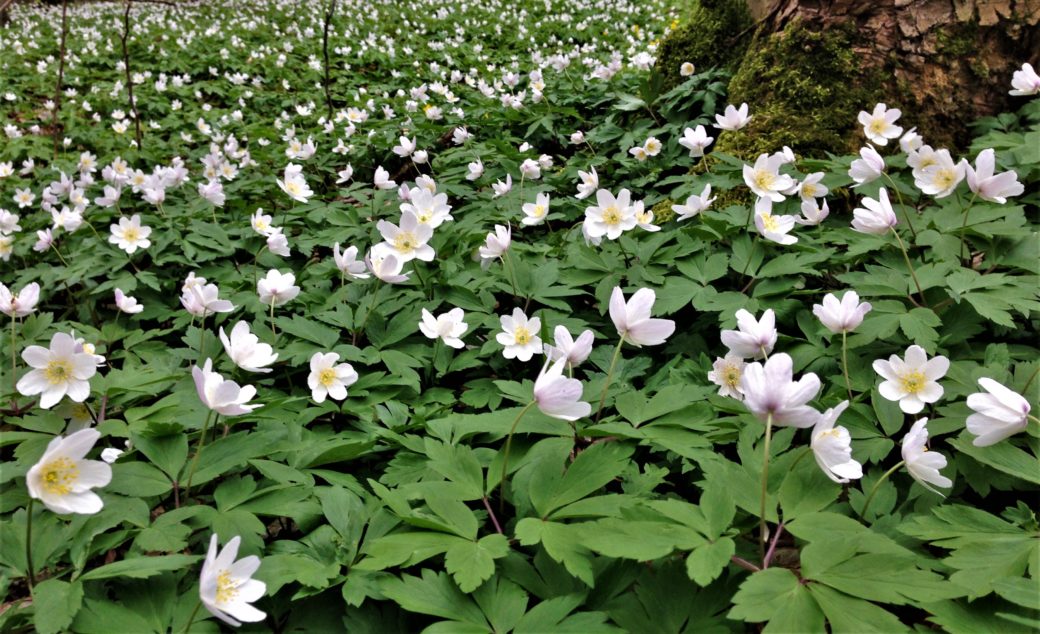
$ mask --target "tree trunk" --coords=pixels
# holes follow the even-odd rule
[[[1012,73],[1027,61],[1035,65],[1040,61],[1040,0],[748,0],[749,10],[759,26],[755,41],[777,37],[793,26],[826,33],[838,28],[855,29],[849,44],[858,61],[857,84],[874,76],[880,89],[878,100],[900,107],[904,111],[903,126],[917,126],[932,146],[949,145],[963,147],[968,140],[968,125],[977,118],[1016,108],[1008,94]],[[860,108],[870,110],[874,103],[863,103]]]

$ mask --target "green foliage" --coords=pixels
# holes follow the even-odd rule
[[[745,0],[699,0],[692,3],[681,24],[674,26],[659,44],[655,68],[663,77],[665,88],[671,88],[681,83],[680,66],[687,62],[693,63],[696,68],[718,67],[732,69],[739,65],[750,39],[751,17]]]

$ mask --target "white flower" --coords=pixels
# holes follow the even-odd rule
[[[366,279],[370,276],[365,272],[366,268],[364,262],[357,260],[358,248],[355,246],[350,246],[341,253],[339,243],[334,244],[334,259],[336,266],[344,276],[353,279]]]
[[[306,203],[313,193],[302,174],[302,166],[291,163],[289,163],[284,170],[284,179],[280,180],[276,179],[277,183],[282,190],[293,199],[302,203]]]
[[[754,221],[757,230],[760,235],[768,240],[784,245],[794,244],[798,241],[797,237],[788,234],[796,225],[796,217],[788,215],[775,215],[771,214],[772,202],[769,198],[759,198],[755,205]]]
[[[51,440],[39,461],[30,468],[26,475],[26,484],[31,498],[40,500],[52,512],[60,514],[95,514],[103,509],[103,500],[89,489],[108,485],[112,477],[111,467],[103,462],[85,459],[86,455],[93,447],[102,434],[94,429],[83,429],[66,437],[58,436]]]
[[[403,264],[415,259],[428,262],[433,260],[435,256],[434,249],[427,243],[433,237],[433,228],[419,222],[415,214],[409,211],[404,211],[401,217],[400,226],[396,225],[385,220],[380,220],[377,224],[377,228],[384,239],[383,243],[397,258]]]
[[[373,248],[366,254],[365,263],[370,272],[383,282],[393,284],[400,283],[406,281],[410,272],[402,274],[403,263],[393,254],[391,249],[387,248],[383,244],[384,248]],[[378,247],[382,245],[375,245]]]
[[[144,308],[143,305],[139,304],[137,299],[133,297],[125,295],[121,289],[116,288],[114,292],[116,307],[122,312],[129,314],[134,314],[142,312]]]
[[[584,199],[596,192],[599,186],[598,174],[593,166],[589,172],[579,170],[578,175],[582,182],[578,186],[578,193],[575,197],[579,199]]]
[[[713,142],[714,138],[707,136],[706,131],[703,125],[699,125],[694,128],[684,128],[683,134],[683,138],[679,140],[679,144],[688,149],[690,157],[700,157],[704,155],[704,150]]]
[[[267,237],[266,247],[270,252],[283,257],[290,257],[290,251],[287,239],[281,228],[272,228]]]
[[[454,145],[463,145],[473,136],[463,127],[458,127],[453,130],[452,140]]]
[[[461,338],[468,328],[468,324],[463,321],[465,315],[462,309],[457,307],[436,317],[425,308],[421,310],[422,319],[419,325],[420,331],[427,337],[431,339],[441,338],[445,344],[453,348],[460,349],[465,345]]]
[[[538,334],[541,327],[540,319],[536,317],[528,318],[520,308],[515,308],[511,316],[507,315],[500,316],[500,321],[503,331],[496,335],[496,340],[505,347],[502,355],[507,359],[517,359],[525,362],[530,360],[534,355],[542,350],[542,342]]]
[[[535,159],[525,159],[521,164],[519,169],[522,175],[525,179],[536,180],[541,177],[541,165]]]
[[[326,353],[316,352],[310,359],[310,373],[308,377],[308,386],[311,390],[313,400],[318,403],[324,402],[326,397],[341,401],[348,396],[347,388],[358,380],[358,375],[349,363],[336,363],[340,358],[338,353]]]
[[[715,115],[716,121],[715,127],[724,130],[735,131],[741,129],[749,122],[752,117],[748,115],[748,107],[746,103],[742,103],[738,110],[732,105],[727,105],[723,115]]]
[[[583,131],[579,130],[572,133],[569,138],[571,144],[577,145],[585,142],[585,137]]]
[[[816,172],[808,175],[803,179],[799,185],[798,191],[799,195],[803,201],[812,201],[816,198],[824,198],[829,192],[828,188],[821,183],[825,175],[823,172]]]
[[[484,166],[481,160],[478,157],[475,161],[467,164],[467,170],[466,179],[472,181],[480,178],[484,171]]]
[[[15,294],[10,290],[4,284],[0,283],[0,312],[13,318],[18,317],[24,317],[35,311],[39,298],[40,287],[38,283],[33,282],[24,286],[20,292]]]
[[[35,196],[28,187],[23,189],[16,189],[13,198],[14,202],[18,205],[19,208],[24,208],[30,206],[35,201]]]
[[[872,310],[872,305],[866,302],[860,303],[858,294],[854,291],[845,291],[840,302],[832,292],[825,295],[821,304],[813,305],[813,313],[829,331],[836,334],[844,332],[851,332],[861,324],[866,314]]]
[[[53,334],[48,348],[36,345],[28,346],[22,353],[22,358],[33,370],[29,372],[18,381],[16,387],[19,393],[28,396],[41,394],[40,407],[48,410],[67,395],[72,401],[81,402],[86,400],[90,393],[89,379],[95,375],[97,365],[94,355],[83,352],[73,336],[61,332]]]
[[[642,147],[646,155],[653,158],[659,154],[663,146],[658,138],[651,136],[646,139]]]
[[[374,176],[374,185],[377,189],[384,190],[393,189],[397,187],[396,181],[390,179],[388,171],[381,166],[377,166]]]
[[[937,199],[945,197],[953,193],[959,183],[965,178],[967,162],[963,160],[955,165],[948,149],[939,149],[932,158],[932,163],[925,167],[912,170],[915,178],[915,185],[924,193],[932,196]]]
[[[215,206],[222,207],[226,201],[226,197],[221,183],[218,179],[204,184],[199,184],[197,189],[200,196]]]
[[[266,237],[272,232],[273,228],[271,224],[272,218],[270,215],[264,214],[262,208],[258,208],[251,216],[251,225],[253,230],[257,233]]]
[[[857,186],[868,183],[880,178],[885,169],[884,159],[872,146],[868,145],[860,150],[860,154],[861,158],[854,160],[851,164],[849,172],[849,176],[856,182]]]
[[[492,188],[494,192],[494,199],[509,193],[512,188],[512,182],[511,175],[507,174],[506,179],[504,182],[500,180],[492,184]]]
[[[623,232],[634,228],[637,223],[631,204],[631,195],[628,189],[622,189],[616,197],[604,188],[596,191],[597,205],[586,208],[584,224],[587,229],[587,234],[593,238],[600,238],[604,236],[611,240],[619,238]]]
[[[233,381],[227,381],[218,373],[212,371],[212,360],[207,358],[203,367],[193,366],[192,374],[196,389],[201,402],[208,408],[219,414],[226,416],[236,416],[248,413],[262,406],[261,404],[250,404],[249,402],[256,394],[256,388],[252,386],[240,386]]]
[[[250,605],[262,597],[267,591],[266,583],[251,578],[259,567],[261,562],[257,556],[249,556],[236,561],[241,537],[235,536],[218,552],[218,536],[214,533],[211,537],[208,551],[201,571],[199,593],[202,603],[211,614],[231,626],[238,627],[244,622],[260,622],[266,618],[266,614]]]
[[[811,447],[815,458],[822,471],[833,481],[839,483],[846,483],[853,479],[858,479],[863,477],[862,465],[851,457],[851,437],[847,429],[842,426],[835,427],[836,420],[849,404],[847,400],[821,414],[813,429],[811,437]]]
[[[215,313],[224,313],[234,311],[234,306],[230,301],[218,299],[219,289],[215,284],[190,284],[186,282],[182,290],[181,302],[185,309],[194,316],[203,317]]]
[[[801,216],[795,217],[795,222],[804,226],[814,226],[819,224],[829,216],[829,208],[825,199],[822,206],[817,204],[816,199],[804,200],[800,204]]]
[[[990,446],[1026,429],[1031,408],[1029,402],[1020,395],[990,378],[979,378],[978,383],[987,393],[974,393],[968,396],[966,405],[976,413],[970,414],[966,420],[968,432],[977,437],[972,442],[977,447]]]
[[[337,177],[336,184],[341,184],[346,182],[352,178],[354,170],[352,166],[348,164],[345,169],[337,171]]]
[[[424,187],[416,187],[409,190],[409,201],[400,205],[401,211],[414,213],[419,224],[427,225],[434,230],[446,221],[452,221],[451,206],[447,204],[447,194],[442,193],[438,194],[430,190],[436,186],[430,178],[430,188]],[[418,185],[422,177],[416,181]]]
[[[1013,89],[1009,91],[1009,95],[1016,96],[1027,96],[1040,94],[1040,77],[1030,63],[1024,63],[1021,68],[1013,73],[1011,85]]]
[[[790,189],[795,185],[795,181],[789,176],[779,174],[779,170],[784,162],[782,154],[768,155],[763,153],[756,160],[754,166],[744,165],[742,172],[745,183],[757,196],[767,198],[775,202],[782,202],[785,197],[783,192]]]
[[[943,455],[936,452],[929,451],[926,445],[928,439],[927,418],[921,418],[913,424],[911,429],[902,440],[901,454],[910,475],[923,486],[932,492],[943,495],[928,485],[931,484],[944,488],[951,488],[953,483],[950,479],[940,474],[939,470],[947,466],[947,459]]]
[[[645,201],[637,201],[632,204],[632,211],[633,215],[636,220],[636,225],[643,230],[653,232],[660,231],[660,226],[653,224],[654,216],[652,208],[645,208]]]
[[[745,398],[744,401],[749,411],[762,421],[771,417],[773,425],[806,428],[814,426],[820,415],[818,411],[806,404],[817,395],[821,386],[819,379],[814,373],[808,373],[796,382],[793,378],[793,364],[790,356],[785,353],[780,353],[770,357],[764,364],[756,362],[747,365],[744,369],[740,386]]]
[[[416,150],[416,141],[405,136],[401,136],[399,139],[399,144],[392,148],[393,153],[403,158],[411,156]]]
[[[263,305],[279,306],[295,298],[300,293],[300,288],[295,285],[295,275],[291,272],[283,274],[272,268],[265,277],[257,282],[257,290],[260,301]]]
[[[621,287],[614,287],[609,302],[609,314],[616,328],[618,335],[636,347],[659,345],[675,332],[675,322],[671,320],[651,318],[651,312],[657,296],[652,289],[641,288],[626,302]]]
[[[521,220],[522,224],[529,226],[534,226],[543,223],[549,211],[550,199],[548,195],[544,193],[537,194],[535,203],[526,203],[522,205],[522,211],[526,216]]]
[[[21,231],[22,227],[18,224],[20,216],[5,209],[0,208],[0,235],[9,235]]]
[[[695,71],[695,66],[690,62],[685,62],[680,65],[680,75],[684,77],[688,77],[693,75]]]
[[[708,380],[720,387],[718,395],[731,397],[740,400],[744,397],[740,383],[746,364],[740,356],[729,352],[722,358],[717,358],[713,364],[713,369],[708,374]]]
[[[860,232],[877,235],[883,235],[887,233],[898,224],[898,219],[891,205],[886,188],[879,188],[878,201],[865,196],[861,202],[862,206],[853,210],[854,218],[851,224],[853,229]]]
[[[580,401],[582,394],[582,385],[579,380],[563,376],[563,369],[567,363],[566,358],[561,358],[551,364],[548,358],[535,381],[533,390],[534,400],[540,411],[546,415],[555,418],[568,421],[574,421],[587,416],[591,413],[591,405],[587,402]]]
[[[878,388],[881,395],[889,401],[898,401],[902,412],[909,414],[917,414],[924,409],[925,404],[934,403],[942,397],[944,390],[936,381],[944,376],[949,369],[950,363],[946,357],[937,356],[929,360],[924,349],[916,345],[911,345],[906,351],[904,360],[895,355],[891,355],[888,361],[875,359],[872,366],[877,373],[885,379]]]
[[[1024,185],[1017,180],[1017,174],[1013,169],[994,175],[995,163],[995,151],[991,148],[981,151],[976,159],[976,167],[974,168],[968,163],[964,164],[967,182],[970,190],[984,200],[1001,204],[1005,204],[1008,197],[1021,195],[1024,191]]]
[[[885,103],[877,103],[872,113],[861,111],[858,116],[858,121],[863,127],[864,133],[870,141],[878,145],[885,146],[889,140],[899,138],[904,128],[894,125],[895,121],[901,116],[901,111],[897,109],[888,109]]]
[[[495,232],[487,234],[486,238],[485,245],[480,247],[478,251],[481,261],[482,268],[487,269],[490,264],[496,259],[501,258],[508,251],[511,244],[511,230],[510,226],[495,225]]]
[[[119,457],[125,453],[124,451],[116,448],[109,447],[101,451],[101,458],[105,463],[110,464],[114,463]]]
[[[554,330],[554,345],[544,344],[544,354],[554,361],[562,358],[566,360],[568,365],[573,368],[584,362],[591,352],[594,339],[593,331],[587,329],[583,331],[577,340],[573,339],[570,333],[564,325],[558,325]]]
[[[912,128],[900,137],[899,143],[901,150],[907,155],[923,146],[923,138],[916,132],[916,128]]]
[[[699,196],[695,195],[689,196],[684,205],[672,205],[672,210],[679,215],[676,218],[677,221],[684,221],[694,217],[707,209],[716,198],[710,197],[711,191],[711,185],[707,184]]]
[[[721,342],[728,347],[730,352],[742,358],[760,358],[767,357],[772,351],[778,336],[775,326],[775,315],[772,309],[767,309],[763,314],[761,320],[756,320],[750,312],[744,309],[736,311],[736,317],[738,330],[722,330],[721,335]]]
[[[266,367],[275,362],[279,354],[274,353],[271,345],[260,342],[258,337],[250,332],[249,324],[244,321],[238,321],[232,328],[230,338],[225,332],[222,326],[219,330],[219,337],[227,354],[238,367],[249,372],[255,372],[266,373],[272,370]]]

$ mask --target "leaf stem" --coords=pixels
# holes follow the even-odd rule
[[[500,513],[504,512],[505,494],[504,488],[507,477],[512,438],[519,423],[524,415],[535,403],[532,399],[518,414],[514,420],[508,433],[504,451],[502,472],[499,485],[499,503]]]
[[[766,517],[766,504],[768,484],[768,471],[770,455],[770,448],[773,412],[767,414],[761,485],[760,512],[760,547],[763,563],[763,568],[766,568],[766,547],[768,539],[768,529]]]
[[[962,259],[965,259],[965,263],[968,268],[971,268],[971,252],[969,248],[965,257],[966,241],[965,236],[970,212],[973,204],[977,197],[977,192],[972,194],[973,195],[964,211],[962,226],[959,237],[960,239],[960,252]]]
[[[842,367],[848,395],[850,401],[853,397],[848,367],[847,350],[847,331],[842,330]]]
[[[882,174],[888,181],[892,188],[895,192],[900,205],[904,212],[905,219],[913,237],[916,241],[916,231],[911,221],[909,212],[906,205],[904,203],[901,192],[891,177],[883,171]]]
[[[509,276],[509,280],[511,285],[514,298],[518,297],[518,296],[515,272],[515,268],[509,255],[509,250],[503,252],[502,256],[504,267],[508,270]]]
[[[875,482],[868,495],[860,514],[861,517],[866,517],[866,513],[881,483],[887,479],[892,474],[906,463],[902,460],[887,471]]]
[[[214,412],[213,410],[209,410],[203,426],[201,435],[199,440],[186,483],[184,497],[186,501],[189,498],[192,481],[198,462],[201,451],[205,444],[206,435]]]
[[[784,523],[779,523],[770,543],[769,547],[765,555],[762,566],[763,570],[768,568],[773,558],[778,541],[783,531]]]
[[[922,289],[913,266],[909,258],[907,250],[901,238],[893,226],[891,230],[904,257],[904,259],[921,300],[922,306],[929,307],[923,293]]]
[[[188,620],[188,621],[183,631],[183,634],[187,634],[197,615],[202,605],[200,600],[196,605]]]
[[[608,371],[606,379],[599,402],[595,419],[595,423],[599,421],[608,391],[611,384],[611,381],[616,364],[621,352],[625,337],[621,336],[612,358]]]
[[[33,594],[36,581],[32,556],[31,538],[32,532],[32,517],[33,513],[34,499],[30,497],[27,505],[26,524],[26,539],[25,537],[26,551],[27,583],[29,588],[30,595]]]

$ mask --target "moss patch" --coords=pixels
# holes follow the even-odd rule
[[[670,89],[683,81],[678,69],[685,62],[692,62],[699,70],[711,67],[737,67],[745,51],[750,37],[746,35],[735,42],[731,40],[750,26],[753,22],[744,0],[701,0],[694,3],[684,24],[670,32],[662,41],[657,52],[656,70],[664,77],[664,90]]]
[[[729,102],[735,104],[748,103],[752,117],[749,125],[737,132],[722,132],[715,148],[749,161],[762,153],[776,152],[785,144],[800,154],[818,156],[825,152],[838,153],[855,152],[863,140],[854,136],[857,113],[883,100],[880,74],[863,70],[853,50],[855,30],[837,27],[817,33],[798,22],[793,22],[780,33],[756,36],[729,86]],[[889,107],[898,107],[897,103],[888,101]]]

